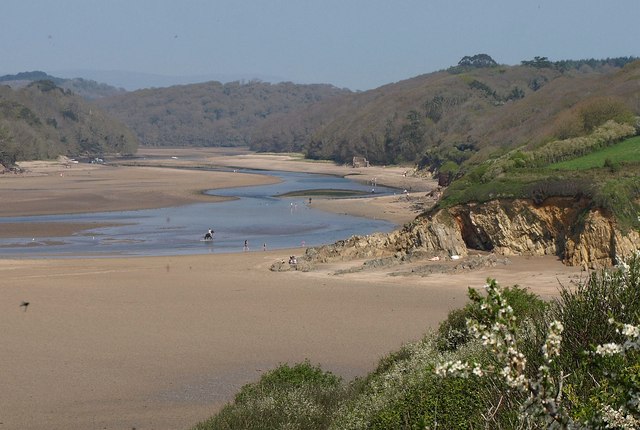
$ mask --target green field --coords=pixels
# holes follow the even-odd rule
[[[552,164],[548,166],[550,169],[559,170],[584,170],[594,168],[599,168],[603,167],[607,158],[611,163],[640,162],[640,135],[629,139],[625,140],[615,145],[581,157],[566,161]]]

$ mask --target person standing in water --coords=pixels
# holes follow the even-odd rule
[[[249,240],[245,240],[244,243],[243,251],[246,252],[249,250],[248,241]]]

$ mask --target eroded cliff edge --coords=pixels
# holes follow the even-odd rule
[[[488,251],[503,255],[556,255],[568,265],[578,265],[592,269],[611,266],[620,258],[625,258],[640,247],[640,235],[637,230],[622,231],[612,216],[592,207],[588,199],[562,198],[550,198],[538,205],[529,200],[497,200],[480,204],[467,204],[439,210],[420,216],[400,229],[387,234],[379,233],[367,236],[355,236],[331,245],[308,249],[304,259],[313,262],[341,261],[354,259],[391,257],[401,259],[466,256],[470,249]]]

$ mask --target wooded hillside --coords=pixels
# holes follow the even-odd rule
[[[9,165],[21,160],[56,158],[58,155],[79,156],[89,156],[110,153],[130,154],[136,151],[138,142],[135,136],[122,124],[106,115],[94,106],[90,105],[82,98],[57,86],[51,81],[37,81],[15,90],[7,86],[0,86],[0,164]]]
[[[311,158],[332,159],[339,162],[349,162],[353,156],[364,156],[374,163],[385,164],[407,162],[437,170],[443,167],[455,171],[466,162],[480,163],[493,153],[522,145],[534,146],[546,141],[588,134],[592,129],[619,114],[626,121],[633,121],[633,115],[640,115],[640,62],[632,62],[633,58],[552,62],[541,56],[517,66],[500,66],[486,54],[462,58],[459,65],[446,70],[424,75],[361,93],[352,93],[292,112],[271,117],[252,135],[251,148],[260,151],[301,151]]]
[[[81,78],[66,79],[53,76],[41,71],[34,71],[30,72],[24,72],[11,75],[0,76],[0,85],[7,85],[15,89],[22,88],[36,81],[46,80],[51,81],[57,86],[65,90],[69,90],[87,100],[93,100],[104,97],[111,96],[125,92],[125,89],[120,89],[104,83],[99,83],[95,81]]]
[[[251,137],[262,123],[275,115],[291,112],[349,92],[329,85],[301,85],[290,83],[273,84],[253,81],[246,83],[235,82],[224,84],[216,82],[139,90],[116,96],[97,100],[96,104],[129,126],[137,135],[143,145],[162,146],[238,146],[251,144]]]

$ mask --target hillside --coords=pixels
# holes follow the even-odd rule
[[[8,86],[0,86],[0,163],[6,166],[22,160],[55,158],[59,155],[76,156],[88,156],[115,153],[126,154],[135,152],[137,148],[137,139],[125,126],[109,117],[95,107],[88,105],[84,99],[55,85],[52,81],[37,81],[15,90]]]
[[[94,101],[100,107],[129,126],[137,135],[143,145],[158,146],[234,146],[249,145],[251,137],[264,121],[279,114],[291,112],[349,92],[329,85],[299,85],[291,83],[272,84],[252,81],[247,83],[234,82],[225,84],[214,82],[140,90]]]
[[[518,66],[501,66],[492,61],[474,62],[480,55],[461,60],[461,65],[443,71],[427,74],[372,90],[326,101],[307,109],[272,118],[264,123],[252,137],[251,149],[266,151],[276,150],[305,152],[308,157],[348,162],[355,155],[365,156],[374,163],[385,164],[406,162],[437,170],[448,161],[449,169],[458,170],[468,162],[475,164],[484,160],[492,153],[522,145],[535,145],[550,139],[563,138],[589,132],[571,121],[576,108],[592,103],[599,103],[603,98],[610,97],[636,115],[640,113],[640,105],[638,101],[640,66],[639,62],[628,64],[632,58],[575,62],[568,61],[552,63],[541,57]]]
[[[55,77],[41,71],[33,71],[31,72],[24,72],[12,75],[8,75],[0,76],[0,85],[7,85],[15,89],[22,88],[36,81],[48,80],[52,82],[62,89],[71,91],[75,94],[87,100],[93,100],[118,94],[125,92],[123,89],[114,87],[110,85],[78,77],[79,78],[68,79]]]

